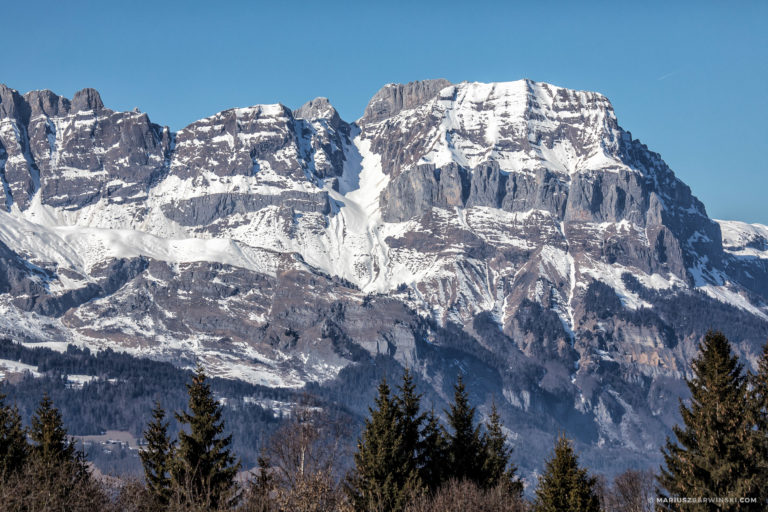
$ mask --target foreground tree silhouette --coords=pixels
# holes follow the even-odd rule
[[[434,411],[430,411],[425,418],[424,426],[421,433],[420,449],[418,459],[419,473],[422,484],[433,494],[448,478],[450,471],[450,462],[448,448],[448,443]]]
[[[378,385],[378,395],[375,401],[375,408],[369,408],[370,418],[365,420],[365,426],[354,457],[355,468],[348,481],[349,495],[356,511],[401,511],[418,485],[418,478],[407,455],[401,423],[400,411],[396,402],[391,396],[390,389],[385,379]]]
[[[0,393],[0,480],[4,480],[7,476],[17,473],[21,471],[27,458],[28,451],[28,447],[25,430],[22,425],[21,419],[17,407],[6,405],[4,401],[6,396]]]
[[[169,423],[165,420],[166,414],[158,401],[152,412],[153,418],[144,432],[144,438],[147,446],[139,453],[143,467],[147,489],[157,506],[167,506],[170,500],[171,492],[170,466],[172,461],[174,444],[168,434]]]
[[[448,441],[436,415],[432,409],[429,413],[421,413],[421,401],[422,395],[417,393],[412,373],[406,368],[403,375],[402,383],[399,387],[400,392],[394,399],[399,411],[400,418],[399,423],[403,438],[404,457],[407,462],[405,472],[409,475],[415,472],[417,478],[414,484],[420,489],[432,492],[436,491],[452,474]]]
[[[455,386],[454,401],[446,412],[451,432],[446,434],[433,411],[427,414],[420,413],[421,394],[416,393],[414,381],[410,371],[406,369],[398,395],[392,397],[385,380],[380,384],[375,408],[370,409],[371,418],[367,421],[355,455],[356,468],[348,480],[350,495],[357,510],[376,511],[402,510],[404,505],[420,496],[419,503],[429,503],[442,486],[452,481],[453,489],[457,489],[458,482],[469,481],[475,488],[519,501],[523,486],[515,476],[516,468],[510,464],[511,450],[507,447],[498,411],[494,408],[483,435],[481,425],[475,425],[475,408],[471,407],[463,381],[460,377]]]
[[[673,427],[677,442],[667,439],[666,447],[662,449],[665,465],[661,470],[659,481],[665,491],[660,497],[688,497],[759,498],[761,484],[755,450],[753,422],[754,414],[750,413],[746,381],[737,357],[731,353],[730,343],[721,332],[708,332],[701,344],[699,356],[692,362],[693,378],[686,382],[691,393],[690,408],[680,402],[680,410],[685,427]],[[710,510],[709,504],[672,504],[668,508],[672,510]],[[721,510],[744,510],[744,504],[720,504]]]
[[[545,472],[539,480],[534,508],[535,512],[560,512],[564,511],[577,512],[599,512],[600,508],[599,499],[596,490],[597,479],[588,475],[587,470],[580,467],[578,463],[578,458],[566,436],[562,435],[557,440],[552,458],[546,462]]]
[[[403,375],[402,382],[399,388],[399,394],[394,397],[394,403],[398,411],[398,427],[402,436],[402,445],[405,474],[418,479],[417,485],[421,486],[420,475],[418,475],[419,455],[423,448],[420,440],[422,425],[426,417],[420,411],[421,396],[417,392],[411,371],[407,367]]]
[[[84,458],[77,455],[75,444],[69,437],[60,413],[54,406],[49,396],[45,394],[31,421],[31,426],[29,434],[30,439],[33,443],[31,450],[31,456],[44,466],[52,468],[58,465],[70,462],[75,463]]]
[[[240,466],[230,451],[232,436],[221,437],[225,427],[222,418],[222,407],[214,399],[203,368],[198,366],[191,384],[187,385],[189,398],[189,411],[175,415],[178,421],[189,428],[189,432],[180,431],[178,445],[171,468],[172,485],[175,499],[200,507],[214,509],[227,506],[236,499],[236,485],[234,479]]]
[[[461,480],[465,479],[470,480],[480,486],[484,485],[485,477],[483,467],[485,460],[485,448],[481,435],[480,426],[474,423],[475,408],[470,406],[467,393],[461,375],[454,387],[454,401],[446,412],[449,425],[452,431],[448,435],[448,450],[451,468],[451,477]]]
[[[506,437],[502,430],[501,419],[494,403],[491,414],[486,428],[487,432],[484,438],[486,453],[483,468],[484,478],[483,487],[488,488],[501,487],[506,490],[512,495],[519,497],[523,494],[523,485],[516,475],[517,467],[509,462],[512,451],[507,445]]]
[[[32,445],[21,470],[11,474],[0,483],[0,505],[3,511],[69,511],[74,512],[100,510],[104,510],[109,501],[100,484],[89,473],[84,452],[76,450],[74,442],[69,437],[62,421],[61,415],[46,394],[32,418],[29,435]]]

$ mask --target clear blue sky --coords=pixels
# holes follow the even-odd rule
[[[197,119],[230,107],[279,102],[294,108],[316,96],[327,96],[347,121],[359,118],[369,98],[385,83],[441,77],[454,81],[507,81],[526,77],[567,87],[600,91],[612,100],[621,125],[660,154],[706,205],[710,216],[768,224],[768,28],[768,1],[719,2],[559,2],[555,1],[497,2],[341,2],[229,2],[221,0],[202,2],[7,2],[2,6],[4,52],[0,81],[21,91],[47,88],[69,97],[84,86],[98,88],[107,106],[116,109],[141,108],[156,122],[178,129]]]

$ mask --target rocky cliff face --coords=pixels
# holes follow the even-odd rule
[[[94,347],[111,347],[173,360],[200,357],[215,373],[274,386],[337,385],[373,364],[410,365],[435,401],[446,399],[456,374],[463,372],[483,415],[495,399],[515,437],[531,440],[517,447],[522,466],[529,471],[538,464],[537,447],[556,431],[565,429],[580,441],[589,464],[608,471],[619,468],[598,459],[598,453],[622,455],[616,460],[654,461],[663,438],[675,421],[682,380],[699,338],[710,327],[725,330],[747,362],[753,361],[768,333],[768,227],[709,219],[703,206],[659,157],[621,128],[606,97],[529,81],[489,84],[434,81],[384,86],[356,123],[344,122],[326,98],[317,98],[294,111],[277,104],[227,110],[174,132],[150,122],[146,113],[109,111],[94,90],[79,91],[71,101],[45,90],[21,94],[0,85],[0,173],[5,199],[0,221],[0,333],[29,342],[73,342]]]

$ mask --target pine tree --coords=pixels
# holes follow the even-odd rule
[[[49,396],[45,393],[38,408],[32,418],[29,436],[32,442],[31,454],[37,462],[47,467],[54,467],[66,462],[77,462],[75,443],[70,439],[64,426],[60,412],[54,406]]]
[[[190,432],[180,431],[179,442],[171,468],[172,486],[174,491],[182,500],[213,509],[227,505],[229,501],[235,499],[236,485],[234,479],[240,466],[230,451],[232,436],[221,437],[225,427],[222,418],[222,406],[214,399],[203,368],[198,365],[191,384],[187,385],[189,400],[189,412],[184,412],[176,415],[177,420],[183,425],[188,425]]]
[[[153,419],[148,425],[143,434],[147,446],[139,453],[144,470],[146,485],[156,504],[164,506],[169,503],[171,490],[170,467],[173,456],[174,445],[168,434],[169,423],[165,421],[166,413],[157,401],[152,412]]]
[[[5,405],[4,401],[6,396],[0,393],[0,481],[7,477],[22,470],[28,454],[28,445],[25,430],[22,425],[21,419],[17,407]]]
[[[600,512],[599,500],[595,487],[597,483],[597,479],[588,475],[587,470],[580,467],[578,463],[578,458],[566,436],[560,435],[556,442],[553,456],[546,463],[545,472],[540,478],[536,493],[535,512]]]
[[[681,400],[680,407],[684,427],[674,426],[677,443],[667,439],[666,448],[662,450],[665,462],[659,481],[670,497],[688,497],[692,496],[746,498],[758,497],[760,483],[754,446],[753,414],[750,414],[746,381],[737,357],[731,353],[730,343],[721,332],[708,332],[700,346],[700,355],[692,362],[693,378],[686,381],[691,394],[690,407],[685,406]],[[684,510],[708,510],[707,504],[697,504],[691,507]],[[738,510],[741,505],[736,503],[731,505],[724,504],[725,509]]]
[[[348,490],[355,509],[359,511],[399,511],[403,509],[415,484],[408,459],[405,455],[405,443],[401,424],[400,413],[396,401],[390,395],[390,390],[384,378],[378,387],[378,395],[375,401],[375,408],[369,408],[370,418],[366,419],[364,429],[354,456],[355,468],[348,481]]]
[[[753,422],[755,426],[753,442],[757,472],[759,476],[759,481],[768,482],[768,342],[763,346],[763,352],[758,364],[757,372],[752,379],[751,410],[753,414]],[[758,500],[768,509],[768,485],[764,485]]]
[[[485,458],[485,449],[481,438],[480,427],[474,425],[475,408],[470,406],[468,398],[462,378],[459,376],[455,389],[454,400],[450,406],[450,410],[446,412],[452,432],[448,436],[448,448],[451,471],[448,476],[460,480],[465,479],[470,480],[478,485],[482,485],[484,480],[483,465]]]
[[[442,428],[434,411],[430,411],[425,418],[424,426],[421,432],[421,436],[418,462],[420,478],[423,485],[433,493],[446,481],[450,466],[448,444]]]
[[[490,417],[486,427],[487,432],[484,438],[486,453],[483,470],[485,477],[484,487],[491,488],[502,485],[510,494],[520,497],[523,491],[523,485],[516,475],[517,467],[509,462],[512,450],[507,447],[506,436],[502,430],[501,420],[494,402]]]

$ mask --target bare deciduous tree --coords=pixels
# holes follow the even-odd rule
[[[296,406],[291,413],[291,419],[274,434],[270,441],[270,446],[267,452],[270,461],[278,472],[276,478],[288,484],[292,484],[298,479],[318,473],[327,473],[332,474],[339,469],[338,465],[345,452],[344,440],[349,434],[347,425],[337,418],[333,418],[324,411],[303,403]]]
[[[605,502],[605,507],[608,512],[650,512],[654,510],[655,495],[655,476],[650,470],[628,470],[614,478],[613,484],[606,493]]]
[[[434,496],[423,494],[414,498],[406,508],[405,512],[523,512],[528,511],[528,504],[521,498],[511,497],[507,489],[502,485],[486,490],[482,489],[472,482],[465,480],[461,481],[451,480],[438,489]]]
[[[346,424],[319,409],[312,407],[306,401],[294,407],[289,421],[272,436],[260,471],[245,496],[243,510],[267,512],[278,511],[307,512],[342,512],[348,509],[346,497],[340,484],[340,462],[346,453],[344,439],[348,437],[348,428]]]

